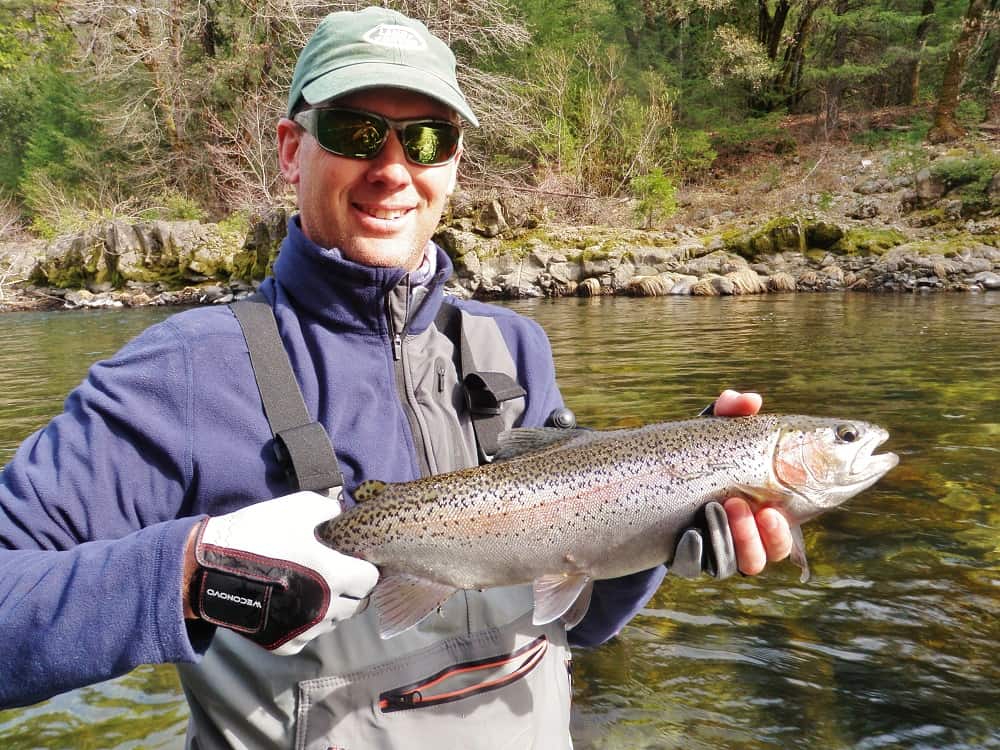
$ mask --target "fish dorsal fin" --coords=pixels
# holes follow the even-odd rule
[[[382,639],[387,639],[399,634],[416,625],[431,613],[444,604],[457,589],[451,586],[439,583],[410,574],[390,571],[384,572],[372,594],[372,599],[377,613],[379,634]]]
[[[534,580],[534,605],[533,624],[538,625],[546,624],[555,620],[571,609],[586,588],[592,590],[592,581],[588,576],[582,573],[575,574],[555,574],[543,576]],[[588,605],[590,593],[587,591]]]
[[[358,504],[377,498],[385,489],[389,484],[380,480],[364,480],[356,489],[353,494],[354,499]]]
[[[793,543],[790,557],[793,562],[801,568],[800,583],[804,583],[808,581],[810,577],[810,572],[806,556],[804,539],[800,525],[791,523],[790,528]]]
[[[498,450],[493,459],[494,462],[508,460],[522,456],[559,447],[582,435],[592,434],[592,431],[579,428],[571,429],[542,427],[544,428],[514,428],[501,433],[498,440]]]

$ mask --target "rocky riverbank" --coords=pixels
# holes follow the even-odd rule
[[[891,161],[844,156],[858,165],[839,179],[849,186],[837,193],[787,190],[775,192],[781,210],[742,212],[712,209],[713,201],[687,201],[682,222],[656,232],[604,226],[567,226],[544,222],[537,211],[515,201],[455,199],[435,238],[455,261],[456,272],[449,289],[458,296],[488,299],[604,295],[729,295],[800,291],[936,292],[980,292],[1000,289],[1000,158],[979,148],[969,152],[934,154],[930,165],[911,174],[890,176]],[[55,240],[0,244],[0,310],[225,303],[251,292],[276,258],[288,215],[277,209],[251,227],[190,221],[106,222]]]

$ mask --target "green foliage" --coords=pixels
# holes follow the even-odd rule
[[[674,155],[674,170],[682,176],[696,176],[707,171],[715,161],[718,155],[712,144],[711,135],[704,130],[683,130],[677,133]]]
[[[157,201],[158,205],[145,213],[145,217],[173,221],[193,220],[200,221],[205,221],[209,218],[207,212],[191,197],[175,189],[165,191]]]
[[[933,175],[944,181],[948,190],[957,190],[957,194],[966,205],[966,208],[983,207],[988,203],[988,189],[993,178],[1000,170],[1000,156],[992,152],[968,157],[942,158],[932,163],[930,170]]]
[[[875,128],[855,133],[851,135],[852,142],[875,149],[881,149],[889,147],[917,147],[924,143],[932,124],[931,118],[927,115],[921,115],[910,118],[895,128]]]
[[[795,149],[795,142],[781,126],[782,113],[774,112],[760,117],[747,117],[737,122],[720,126],[713,134],[712,141],[716,149],[730,153],[746,152],[752,144],[767,144],[777,153],[784,153]]]
[[[632,180],[632,192],[637,201],[634,211],[637,218],[643,222],[644,228],[651,228],[657,219],[668,217],[677,211],[676,186],[671,178],[665,175],[659,167],[650,172]]]
[[[975,100],[971,99],[963,99],[959,103],[955,113],[956,119],[960,125],[966,128],[973,128],[981,124],[986,118],[986,109],[982,104]]]

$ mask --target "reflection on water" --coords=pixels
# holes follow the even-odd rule
[[[584,425],[606,428],[693,415],[724,387],[760,390],[768,410],[869,419],[887,427],[892,436],[886,447],[900,454],[901,464],[875,487],[804,528],[814,579],[802,586],[791,563],[772,566],[763,576],[721,582],[668,580],[647,608],[615,641],[596,651],[575,655],[576,750],[623,750],[658,748],[1000,748],[1000,624],[1000,499],[996,474],[1000,453],[1000,295],[881,296],[799,295],[723,299],[604,299],[521,302],[510,305],[542,322],[552,340],[562,391]],[[7,460],[21,438],[52,414],[90,363],[166,312],[158,311],[0,316],[0,461]],[[0,747],[180,748],[186,711],[172,670],[158,666],[21,711],[0,712]]]

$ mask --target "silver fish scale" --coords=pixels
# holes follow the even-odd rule
[[[771,480],[771,456],[782,418],[770,415],[744,419],[701,419],[650,425],[636,429],[591,433],[577,445],[544,450],[506,461],[405,483],[387,485],[378,497],[363,503],[321,528],[322,540],[343,553],[361,557],[387,569],[404,571],[459,588],[483,588],[531,581],[542,574],[585,572],[593,578],[611,578],[661,563],[671,554],[677,533],[690,524],[697,510],[708,500],[721,498],[737,484],[764,486]]]

